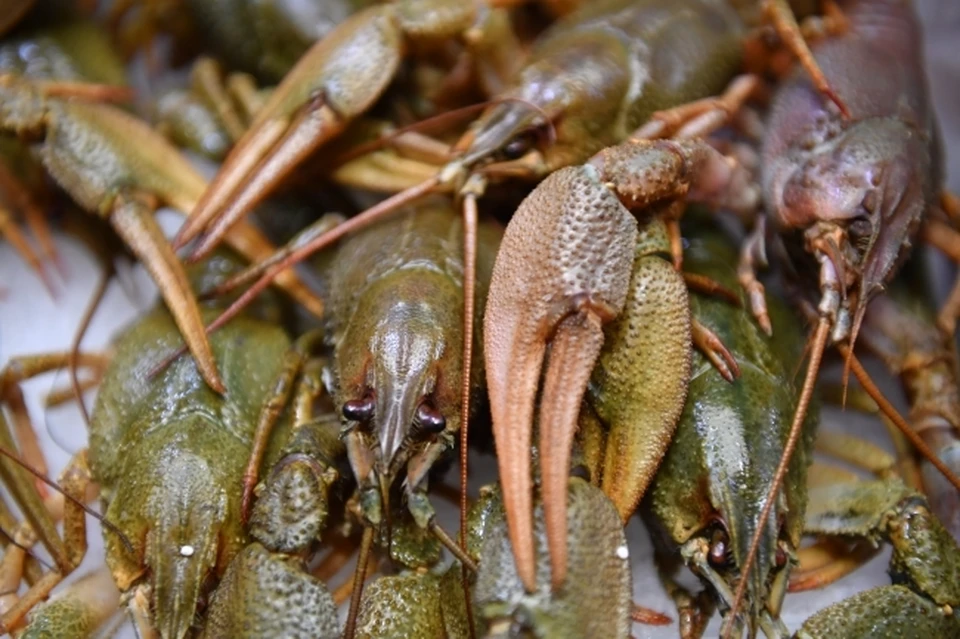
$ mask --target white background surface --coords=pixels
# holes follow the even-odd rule
[[[68,269],[66,281],[61,283],[59,297],[54,301],[44,292],[35,276],[16,258],[9,246],[0,242],[0,290],[7,289],[0,301],[0,364],[16,355],[67,349],[81,312],[92,291],[98,274],[96,265],[83,248],[69,237],[57,237],[57,242]],[[948,155],[952,190],[960,192],[960,151],[951,151],[960,138],[960,61],[955,44],[960,33],[960,4],[952,0],[921,0],[918,5],[927,25],[928,64]],[[55,377],[50,375],[31,381],[25,387],[28,403],[48,459],[52,475],[56,475],[72,454],[86,444],[85,428],[75,407],[46,412],[41,407],[40,398],[54,387],[67,384],[65,373]],[[139,270],[133,276],[136,299],[130,299],[114,282],[83,346],[87,349],[104,348],[113,333],[152,305],[155,296],[149,279]],[[858,572],[823,591],[787,596],[783,619],[792,631],[809,615],[824,606],[871,585],[886,583],[886,552]],[[652,568],[650,543],[639,519],[634,518],[628,529],[634,565],[634,595],[637,603],[677,617]],[[863,432],[879,432],[881,426],[868,418],[828,410],[824,421],[830,427],[840,423]],[[90,549],[78,575],[103,565],[101,535],[94,521],[88,534]],[[492,478],[494,459],[474,455],[473,470],[478,470],[476,487]],[[677,633],[676,625],[664,629],[634,625],[635,637],[674,637]],[[454,510],[442,512],[451,531],[457,529]],[[706,636],[716,636],[718,619],[714,620]],[[133,636],[129,627],[125,627],[121,636]],[[887,442],[881,434],[876,441]],[[453,470],[448,481],[455,482]]]

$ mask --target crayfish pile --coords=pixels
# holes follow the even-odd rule
[[[0,236],[52,298],[72,285],[51,226],[81,240],[104,273],[68,350],[15,356],[0,370],[0,540],[0,628],[15,637],[87,637],[128,619],[140,637],[626,637],[659,624],[682,636],[960,637],[960,376],[956,347],[960,281],[943,301],[933,294],[932,257],[960,261],[960,199],[944,190],[944,152],[924,70],[921,30],[911,0],[140,0],[7,0],[0,3]],[[30,377],[66,369],[72,384],[47,400],[78,403],[86,419],[89,441],[52,480],[21,387]],[[84,346],[84,334],[108,287],[129,258],[143,266],[162,297],[97,352]],[[881,540],[891,545],[890,584],[857,593],[787,628],[788,593],[821,587],[857,570],[878,552]],[[657,574],[677,613],[648,608],[624,530],[637,514],[653,540]],[[818,425],[824,402],[862,412],[895,450]],[[105,564],[67,584],[86,554],[89,516],[102,528]],[[905,402],[889,402],[870,374],[901,384]],[[444,499],[459,506],[459,534],[436,512]],[[155,218],[162,207],[184,218],[172,235]],[[496,470],[495,482],[476,489],[476,465]],[[97,390],[88,416],[83,394]]]

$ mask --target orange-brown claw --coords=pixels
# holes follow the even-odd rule
[[[266,196],[299,163],[322,144],[340,133],[349,121],[369,108],[387,86],[399,64],[402,47],[402,34],[390,11],[383,7],[375,7],[353,15],[327,37],[317,43],[284,78],[247,132],[227,157],[220,171],[200,200],[175,240],[175,247],[179,248],[202,234],[203,238],[192,254],[192,259],[200,259],[212,249],[230,226]]]
[[[529,449],[537,387],[548,341],[554,344],[545,375],[547,384],[541,398],[540,428],[544,505],[554,586],[559,586],[564,578],[565,530],[556,527],[566,517],[566,467],[557,465],[569,459],[559,449],[570,444],[586,384],[603,344],[598,329],[619,315],[624,308],[638,240],[637,224],[629,210],[651,209],[645,214],[669,216],[683,196],[709,197],[723,191],[737,173],[717,151],[700,141],[632,141],[600,151],[585,165],[556,170],[520,205],[505,233],[493,272],[484,322],[486,373],[508,526],[520,577],[530,592],[535,586]]]
[[[348,124],[365,112],[378,100],[394,77],[409,41],[426,39],[436,41],[461,35],[470,40],[468,33],[477,24],[478,12],[475,4],[448,0],[403,0],[393,3],[382,3],[354,14],[311,48],[287,75],[258,114],[257,119],[232,151],[175,241],[175,247],[180,248],[193,239],[201,238],[190,259],[199,259],[207,255],[221,238],[225,230],[266,196],[302,161],[327,141],[341,133]]]
[[[241,221],[228,232],[224,241],[231,248],[236,251],[247,260],[255,264],[269,260],[278,253],[278,249],[267,239],[259,229],[250,223]],[[278,273],[274,280],[275,286],[282,289],[296,302],[318,318],[324,318],[324,302],[304,283],[297,276],[292,269],[287,269]]]
[[[567,468],[566,464],[583,393],[602,344],[601,326],[619,314],[625,302],[637,236],[636,222],[590,166],[565,168],[551,174],[519,207],[507,229],[494,268],[484,320],[484,355],[505,508],[519,575],[528,591],[533,591],[536,583],[532,512],[530,448],[535,400],[547,343],[552,342],[539,421],[541,446],[544,504],[554,586],[561,584],[565,573]]]

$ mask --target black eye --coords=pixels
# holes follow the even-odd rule
[[[572,477],[577,477],[587,482],[591,482],[591,474],[588,468],[581,464],[577,464],[571,468],[570,475]]]
[[[503,156],[508,160],[515,160],[522,157],[532,148],[534,141],[534,132],[527,132],[517,136],[506,145],[502,151]]]
[[[360,399],[349,400],[344,403],[342,409],[342,415],[347,421],[368,422],[373,418],[374,412],[374,402],[373,398],[369,396],[365,396],[364,398]]]
[[[417,419],[421,429],[427,433],[436,434],[443,432],[446,426],[446,421],[443,415],[437,410],[423,402],[418,408],[417,413]]]
[[[848,227],[848,231],[851,237],[858,239],[869,237],[872,231],[872,224],[868,216],[858,216],[851,221]]]
[[[729,561],[728,540],[726,533],[722,530],[718,530],[713,533],[708,556],[709,563],[715,568],[722,568],[727,566]]]

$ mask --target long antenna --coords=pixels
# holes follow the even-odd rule
[[[374,529],[370,526],[366,526],[363,535],[357,561],[357,566],[354,572],[354,579],[349,610],[343,637],[347,639],[354,639],[357,618],[365,580],[370,553],[373,541]]]
[[[105,295],[108,286],[113,273],[112,267],[106,267],[102,272],[93,295],[85,310],[70,347],[68,359],[68,370],[72,389],[88,432],[90,431],[90,416],[83,398],[83,392],[78,375],[78,368],[81,344],[96,312]]]
[[[472,367],[473,331],[475,307],[476,257],[478,215],[476,197],[473,193],[468,193],[463,203],[464,225],[464,265],[463,288],[464,301],[463,350],[463,367],[461,389],[460,478],[460,524],[459,541],[463,554],[468,555],[467,537],[468,483],[468,440]],[[461,562],[461,579],[470,639],[475,639],[475,631],[469,585],[469,576],[467,564]]]
[[[889,401],[883,395],[847,344],[837,346],[843,356],[848,358],[851,370],[870,397],[876,402],[880,410],[910,442],[956,489],[960,492],[960,480],[940,459],[929,447]]]

